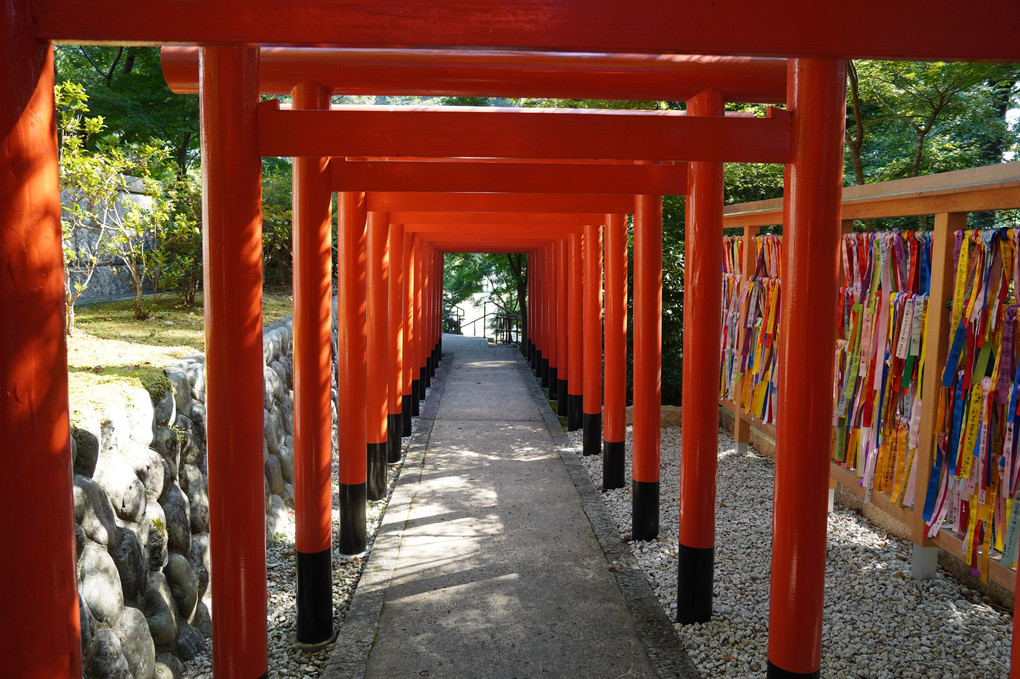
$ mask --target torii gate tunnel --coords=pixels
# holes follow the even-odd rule
[[[709,619],[712,600],[722,213],[724,161],[786,164],[785,246],[768,660],[769,677],[818,677],[820,665],[829,443],[837,262],[813,253],[835,252],[839,235],[846,58],[1020,60],[1020,6],[1013,0],[987,0],[977,12],[951,0],[862,0],[838,19],[826,3],[692,0],[619,3],[609,0],[438,0],[425,4],[394,0],[294,0],[283,7],[269,0],[9,0],[0,27],[0,197],[0,428],[8,438],[0,484],[0,508],[18,552],[0,559],[0,580],[18,585],[10,596],[20,615],[3,617],[0,642],[6,672],[18,677],[79,676],[81,667],[74,550],[52,42],[200,46],[166,52],[167,80],[180,91],[198,92],[201,100],[211,564],[217,576],[213,668],[220,679],[253,679],[267,674],[266,578],[262,465],[261,156],[294,157],[295,423],[299,641],[313,647],[332,637],[330,565],[330,195],[339,191],[340,551],[355,554],[365,545],[365,499],[383,493],[386,461],[399,458],[399,442],[439,358],[443,252],[518,251],[529,255],[529,357],[585,437],[585,452],[596,453],[603,411],[606,486],[623,485],[626,215],[634,219],[634,538],[653,538],[658,532],[659,387],[661,339],[661,194],[687,193],[682,489],[680,499],[679,617],[684,623]],[[332,93],[687,100],[686,115],[675,112],[329,108]],[[724,115],[725,102],[786,103],[761,119]],[[291,109],[260,100],[260,93],[291,93]],[[1014,635],[1012,677],[1020,677],[1020,650]],[[604,372],[599,316],[605,294]],[[600,286],[601,238],[605,241],[605,290]]]

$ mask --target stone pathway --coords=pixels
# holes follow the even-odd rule
[[[421,428],[430,434],[412,446],[325,677],[492,677],[652,677],[697,676],[682,650],[670,623],[657,603],[572,451],[560,452],[567,441],[523,360],[514,348],[490,348],[484,340],[446,335],[443,348],[450,366],[434,413],[423,413]]]

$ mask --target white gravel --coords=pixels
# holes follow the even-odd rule
[[[298,648],[295,640],[296,628],[296,580],[294,511],[290,509],[284,526],[278,528],[275,541],[267,547],[268,679],[314,679],[326,669],[333,645],[315,653],[307,653]],[[338,458],[335,448],[332,467],[333,576],[334,629],[338,630],[342,625],[364,565],[365,558],[341,559],[337,553],[339,512],[338,487]],[[389,465],[387,475],[388,489],[385,499],[368,503],[367,518],[368,549],[365,556],[370,552],[382,517],[403,464],[403,459],[399,464]],[[186,663],[184,677],[188,679],[212,679],[212,639],[207,637],[205,651]],[[412,417],[412,433],[417,431],[418,417]],[[402,441],[402,449],[406,451],[409,440],[406,436]]]
[[[839,508],[829,517],[825,607],[823,625],[822,676],[837,678],[1005,677],[1008,673],[1012,620],[1010,613],[988,603],[980,593],[964,586],[941,570],[933,581],[916,581],[909,578],[911,545],[872,526],[854,512]],[[738,456],[733,439],[722,431],[719,436],[714,615],[708,624],[674,625],[685,649],[704,676],[764,677],[766,667],[773,480],[774,463],[753,450]],[[629,486],[604,492],[602,496],[668,616],[675,620],[680,458],[680,428],[662,428],[660,537],[653,541],[630,541],[631,492]],[[602,487],[602,456],[580,457],[596,487]],[[580,456],[581,431],[567,435]],[[628,426],[626,449],[628,470],[631,456],[631,430]]]

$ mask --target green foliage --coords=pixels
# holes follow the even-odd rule
[[[103,117],[90,115],[87,96],[80,85],[66,82],[56,85],[55,96],[57,105],[60,147],[60,180],[62,192],[62,236],[65,266],[65,300],[67,304],[66,330],[70,335],[74,328],[73,304],[87,287],[96,267],[104,256],[117,259],[129,271],[136,296],[135,316],[143,319],[142,297],[146,274],[144,264],[149,240],[166,228],[172,205],[157,182],[152,179],[152,168],[159,166],[164,157],[159,144],[139,144],[124,148],[101,137],[105,129]],[[100,137],[93,150],[88,148],[89,140]],[[69,275],[71,266],[76,270],[77,276]]]
[[[289,159],[275,158],[264,158],[263,163],[263,272],[266,283],[273,285],[289,285],[292,280],[292,165]]]
[[[455,306],[488,288],[488,301],[496,305],[502,313],[522,318],[523,336],[527,336],[526,320],[527,310],[527,287],[526,256],[518,254],[472,253],[449,253],[445,255],[444,270],[444,305]]]
[[[91,109],[110,123],[93,141],[123,144],[149,144],[156,138],[170,162],[152,170],[156,177],[164,181],[183,176],[198,162],[198,95],[176,95],[169,90],[162,73],[158,47],[115,47],[59,45],[54,48],[58,83],[71,82],[81,84],[87,93]]]

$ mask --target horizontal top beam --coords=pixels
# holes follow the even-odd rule
[[[543,213],[559,213],[598,212],[633,213],[634,200],[632,195],[599,194],[533,194],[511,193],[450,193],[428,192],[373,192],[366,195],[366,206],[369,211],[388,212],[410,211],[447,213],[460,211],[474,213],[494,212]]]
[[[512,229],[522,225],[537,225],[542,226],[602,224],[605,219],[605,213],[581,213],[575,214],[506,212],[502,213],[456,212],[395,211],[389,213],[389,223],[404,224],[406,229],[418,225],[455,224],[484,225],[496,228]]]
[[[38,37],[72,43],[103,42],[113,44],[263,44],[316,46],[517,49],[582,52],[784,56],[847,58],[1020,61],[1020,4],[1013,0],[985,0],[975,7],[951,0],[858,0],[851,11],[834,11],[832,4],[815,0],[577,0],[432,0],[423,3],[404,0],[290,0],[282,10],[278,0],[34,0],[34,13]]]
[[[784,103],[786,96],[786,60],[739,57],[716,57],[671,55],[560,53],[511,51],[302,48],[263,47],[260,52],[260,89],[263,94],[289,94],[298,83],[309,82],[319,84],[335,95],[420,95],[563,98],[668,101],[685,100],[706,89],[718,90],[728,102]],[[160,52],[164,75],[172,92],[198,94],[199,70],[198,47],[166,47]]]
[[[565,237],[571,234],[582,234],[585,226],[564,224],[552,225],[517,224],[511,227],[468,223],[462,224],[450,223],[440,224],[404,224],[404,232],[418,234],[427,239],[468,237],[473,238],[481,236],[489,238],[511,240],[515,239],[534,238],[541,240],[547,240]]]
[[[785,163],[789,160],[790,118],[786,111],[771,110],[768,118],[684,116],[677,112],[537,109],[355,106],[325,111],[303,110],[280,110],[278,100],[260,103],[258,120],[259,148],[262,156],[428,157],[529,158]]]
[[[678,195],[686,194],[688,177],[687,165],[639,165],[627,164],[499,162],[476,161],[472,163],[455,161],[418,162],[384,161],[347,161],[336,157],[330,164],[333,191],[490,192],[536,193],[590,193]]]

